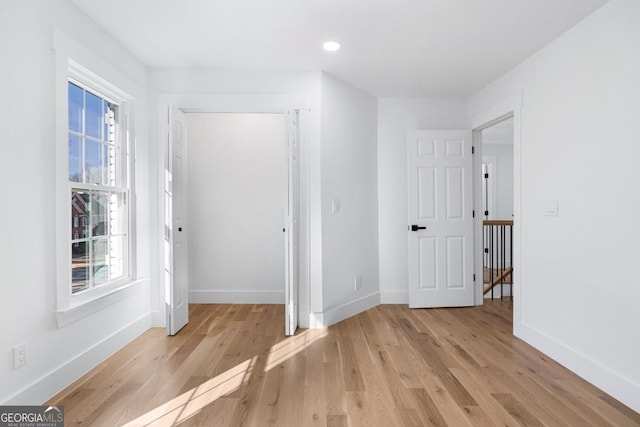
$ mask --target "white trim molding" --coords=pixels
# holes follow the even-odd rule
[[[147,280],[137,280],[118,287],[114,288],[103,294],[97,294],[91,299],[80,304],[56,311],[56,316],[58,327],[64,327],[82,318],[92,314],[110,305],[141,292],[144,288],[143,284],[148,283]]]
[[[381,291],[380,304],[409,304],[408,290],[404,290],[400,291]]]
[[[6,405],[32,405],[36,403],[46,401],[69,385],[146,331],[151,327],[151,314],[147,313],[94,345],[60,366],[51,371],[22,389],[1,404]]]
[[[520,291],[515,293],[514,298],[513,321],[513,334],[520,337],[519,331],[522,324],[522,297],[526,293],[525,286],[522,280],[522,244],[521,246],[523,224],[522,215],[522,125],[523,91],[521,90],[508,97],[481,112],[469,118],[469,125],[474,133],[474,144],[481,130],[498,122],[509,116],[513,116],[514,128],[513,154],[514,158],[513,169],[513,181],[514,190],[513,198],[514,208],[513,247],[513,286]],[[482,280],[479,280],[477,285],[476,304],[483,304]],[[481,215],[476,215],[476,238],[481,237],[482,227]],[[475,269],[476,277],[483,278],[482,262],[476,262]],[[476,165],[481,162],[482,149],[477,151]],[[481,245],[476,244],[475,254],[479,255],[481,251]],[[476,205],[476,211],[481,208]],[[480,189],[476,187],[476,193]]]
[[[311,235],[314,231],[310,227],[311,191],[309,162],[311,157],[309,151],[318,145],[312,142],[315,138],[314,123],[312,117],[312,100],[309,95],[293,93],[288,94],[202,93],[158,93],[156,106],[158,137],[161,142],[164,137],[166,124],[164,118],[169,105],[186,112],[229,113],[284,113],[290,110],[300,110],[299,146],[300,150],[300,200],[299,223],[300,230],[299,257],[298,322],[300,327],[306,328],[311,306],[318,302],[314,290],[310,284],[313,280],[311,271],[318,271],[317,275],[321,274],[321,270],[312,262]],[[284,287],[282,291],[234,291],[230,290],[210,291],[190,290],[189,303],[251,303],[285,304]],[[167,317],[163,314],[165,307],[163,297],[166,291],[166,286],[163,268],[164,262],[164,249],[160,246],[156,254],[159,264],[159,280],[157,289],[152,290],[152,307],[154,326],[164,326]],[[156,160],[158,168],[157,182],[163,182],[164,159],[161,153]],[[164,220],[159,222],[157,231],[159,236],[164,236]],[[157,190],[160,203],[163,199],[163,188],[161,184]]]
[[[195,290],[189,290],[189,303],[206,304],[285,304],[285,298],[284,290],[274,291],[250,290],[205,290],[201,291]]]
[[[610,368],[592,359],[578,351],[556,340],[525,323],[520,326],[519,337],[529,344],[594,385],[636,411],[640,410],[640,385],[627,378]]]
[[[310,328],[315,329],[325,328],[346,319],[356,315],[374,307],[380,305],[380,292],[375,292],[363,297],[337,306],[329,309],[321,313],[310,313]]]
[[[55,53],[55,131],[56,147],[55,152],[56,174],[55,212],[56,216],[56,316],[59,328],[65,326],[139,291],[139,283],[136,279],[136,250],[137,230],[135,222],[135,166],[134,157],[136,136],[134,114],[135,97],[129,94],[139,92],[138,86],[119,70],[58,28],[53,27],[53,49]],[[70,190],[68,174],[68,86],[70,79],[74,79],[119,103],[122,110],[120,124],[123,128],[120,132],[128,145],[127,161],[128,177],[128,247],[125,253],[125,268],[128,274],[122,279],[75,295],[71,294],[71,255],[69,210]]]

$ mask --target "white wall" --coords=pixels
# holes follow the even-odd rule
[[[640,234],[638,185],[640,181],[638,127],[640,112],[640,3],[635,0],[613,0],[525,62],[472,97],[468,104],[471,117],[518,91],[523,90],[521,164],[515,167],[521,174],[521,187],[514,190],[521,195],[521,218],[514,218],[520,224],[522,260],[519,288],[520,310],[515,313],[514,328],[516,334],[634,409],[640,412],[640,340],[638,336],[640,288],[634,267],[637,263]],[[559,216],[544,216],[545,200],[559,200]]]
[[[0,323],[4,326],[0,338],[0,403],[40,404],[150,326],[149,277],[151,270],[149,233],[157,217],[149,208],[148,190],[149,178],[147,125],[146,68],[77,9],[69,0],[40,1],[11,0],[0,2],[0,50],[4,59],[0,72],[0,92],[5,100],[0,107],[3,154],[0,158],[0,179],[3,203],[0,212],[0,259],[2,274],[0,290]],[[144,280],[132,295],[64,327],[58,327],[56,319],[56,242],[55,193],[56,183],[55,146],[56,142],[55,57],[53,42],[54,25],[103,61],[113,64],[112,68],[93,71],[106,77],[120,73],[132,82],[131,90],[136,104],[137,187],[136,198],[139,216],[146,219],[139,223],[137,238],[138,276]],[[27,344],[27,365],[17,370],[12,369],[12,348],[19,343]]]
[[[169,102],[177,107],[212,112],[266,112],[283,111],[289,108],[300,108],[300,261],[300,289],[299,298],[300,326],[309,327],[309,312],[322,312],[322,246],[320,204],[320,72],[238,71],[183,68],[151,68],[150,73],[150,93],[154,103],[151,112],[151,140],[157,142],[152,145],[152,161],[159,169],[161,161],[159,157],[162,139],[159,107]],[[154,325],[164,325],[164,285],[159,282],[152,295]],[[153,194],[159,194],[161,182],[158,168]],[[158,249],[155,256],[160,259],[162,255]]]
[[[482,156],[492,156],[495,160],[493,175],[495,183],[495,192],[494,197],[495,207],[495,211],[490,213],[490,218],[495,219],[508,220],[513,218],[513,144],[506,144],[486,143],[483,136]]]
[[[323,323],[328,325],[379,303],[378,243],[377,191],[376,102],[374,97],[354,88],[323,72],[321,82],[321,154],[322,188],[322,251]],[[361,276],[362,284],[359,290],[355,290],[354,282],[355,276]],[[337,212],[332,213],[332,200],[337,200],[339,204]]]
[[[407,131],[419,129],[464,129],[468,127],[465,118],[465,101],[455,99],[428,99],[382,98],[378,100],[378,166],[379,264],[381,303],[408,304],[408,242],[407,227],[408,223],[406,145]]]
[[[189,301],[199,303],[284,303],[284,232],[286,179],[285,162],[285,114],[259,114],[191,113],[186,115],[188,123],[188,172],[188,196],[187,201],[189,244]]]

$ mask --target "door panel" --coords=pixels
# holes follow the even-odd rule
[[[409,244],[409,307],[473,306],[474,294],[472,255],[473,229],[471,131],[414,131],[409,133],[407,142],[408,164]],[[411,225],[417,226],[415,231],[411,231]]]
[[[446,191],[445,195],[446,199],[446,220],[462,220],[464,215],[464,170],[461,168],[446,168]]]
[[[435,289],[437,284],[438,271],[437,252],[437,239],[434,237],[419,237],[419,258],[421,261],[419,265],[419,283],[420,289]]]
[[[299,125],[299,111],[290,111],[287,115],[286,162],[288,179],[286,203],[285,234],[285,246],[286,250],[285,257],[285,331],[286,335],[294,335],[298,325],[298,307],[297,300],[299,259],[298,255],[299,227],[298,223],[299,207]]]
[[[419,202],[419,218],[422,220],[434,220],[436,217],[436,168],[418,168],[419,184],[418,192]]]
[[[464,246],[465,236],[447,236],[446,241],[447,278],[446,285],[447,288],[462,288],[464,285],[464,268],[466,264],[464,257]]]
[[[169,253],[165,268],[167,273],[169,291],[167,305],[168,314],[167,331],[169,335],[174,335],[188,323],[188,290],[186,208],[186,154],[187,132],[186,118],[180,110],[171,107],[168,116],[169,122],[167,158],[165,163],[165,209],[168,214],[165,220],[167,245]]]

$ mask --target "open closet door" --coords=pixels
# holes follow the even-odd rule
[[[285,237],[285,335],[294,335],[298,325],[298,305],[297,301],[298,295],[298,273],[299,259],[298,255],[299,229],[298,225],[299,205],[299,137],[298,123],[299,113],[296,109],[287,113],[286,152],[287,177],[286,214],[284,231]]]
[[[167,286],[167,335],[174,335],[188,323],[188,287],[186,211],[186,185],[187,125],[184,113],[176,108],[169,106],[167,113],[167,146],[165,152],[164,183],[165,231],[165,286]]]

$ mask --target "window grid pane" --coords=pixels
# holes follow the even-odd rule
[[[71,131],[82,133],[83,117],[84,93],[83,89],[73,83],[69,83],[68,90],[68,101],[69,129]]]
[[[88,289],[90,285],[89,274],[89,265],[88,242],[77,242],[72,244],[72,293],[74,293]]]
[[[82,190],[73,190],[71,197],[72,234],[71,237],[72,241],[77,241],[80,239],[85,239],[90,238],[89,232],[90,232],[89,220],[90,206],[89,207],[90,199],[90,193]]]
[[[92,272],[93,286],[96,286],[104,284],[108,281],[108,265],[109,253],[108,240],[105,238],[97,238],[92,240],[92,258],[91,256]]]
[[[101,166],[102,150],[102,143],[86,137],[85,142],[85,178],[87,183],[98,184],[102,184],[102,170]]]
[[[84,147],[82,136],[69,132],[69,139],[68,147],[69,153],[69,181],[79,182],[83,182]]]
[[[128,210],[126,203],[126,191],[111,191],[72,189],[71,194],[71,210],[72,278],[72,293],[76,293],[116,280],[125,276],[125,261],[128,242],[126,219]]]
[[[90,92],[85,92],[85,132],[87,136],[102,140],[103,138],[103,122],[104,124],[103,100],[99,97]]]
[[[110,208],[109,206],[110,202],[108,192],[96,191],[92,193],[91,213],[92,235],[94,237],[101,236],[105,236],[109,234],[109,224],[108,215]]]
[[[117,129],[118,105],[107,100],[81,87],[77,84],[69,82],[68,99],[69,106],[68,110],[69,148],[69,180],[74,182],[87,183],[115,187],[126,183],[117,175],[122,172],[119,163],[122,159],[118,158],[119,150],[117,136]]]
[[[69,136],[68,153],[69,167],[68,180],[72,183],[71,194],[71,294],[86,291],[127,276],[128,238],[127,234],[128,224],[127,188],[118,188],[117,185],[126,185],[126,181],[120,175],[127,167],[120,164],[129,159],[120,157],[120,149],[117,134],[117,114],[119,106],[69,81]],[[102,189],[91,189],[91,185],[102,186]]]

